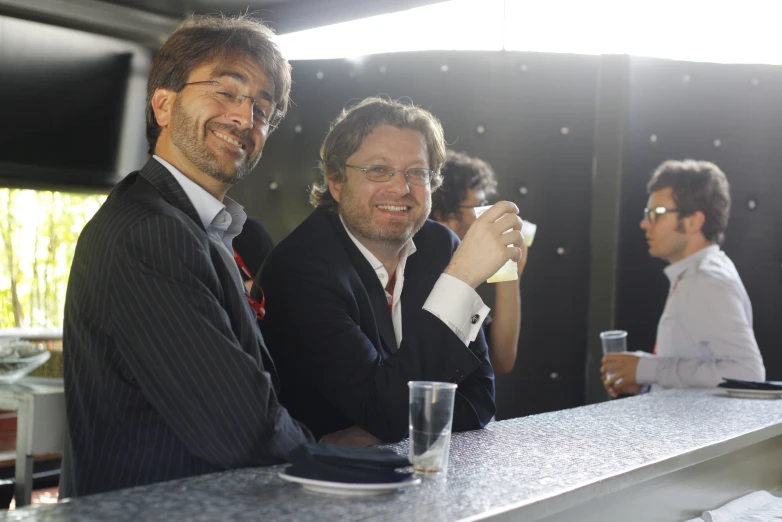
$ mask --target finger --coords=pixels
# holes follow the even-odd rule
[[[615,372],[606,382],[607,386],[614,387],[617,382],[617,381],[621,379],[621,373],[619,372]]]
[[[493,223],[500,219],[506,214],[510,214],[514,215],[518,214],[518,208],[514,203],[507,201],[500,201],[484,212],[478,220]]]
[[[521,235],[520,231],[516,230],[509,230],[505,229],[508,230],[500,235],[500,241],[503,245],[507,246],[514,245],[520,250],[519,246],[521,242]]]
[[[495,222],[492,226],[492,229],[495,233],[500,234],[511,229],[514,230],[520,231],[521,229],[522,222],[521,218],[514,214],[506,214]]]

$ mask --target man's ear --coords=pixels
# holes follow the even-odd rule
[[[696,233],[701,232],[703,227],[705,223],[705,214],[701,211],[697,211],[685,218],[687,223],[687,231],[691,233]]]
[[[337,181],[335,178],[337,177],[332,173],[327,176],[327,180],[329,191],[336,202],[339,203],[340,201],[340,194],[342,183],[342,181]]]
[[[171,121],[171,116],[176,94],[175,92],[162,88],[157,88],[154,93],[151,99],[151,104],[155,117],[156,121],[160,127],[168,127]]]

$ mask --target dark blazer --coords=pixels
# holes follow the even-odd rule
[[[209,239],[196,211],[174,177],[153,158],[140,170],[121,181],[80,235],[70,275],[64,315],[64,376],[68,427],[71,434],[76,496],[238,467],[267,465],[282,462],[287,451],[312,438],[308,431],[291,418],[277,400],[277,376],[243,291]]]
[[[349,237],[337,214],[317,209],[271,252],[261,271],[261,284],[266,294],[266,317],[260,324],[281,376],[281,401],[296,418],[304,422],[316,437],[357,424],[385,442],[401,441],[408,433],[408,380],[448,381],[458,383],[453,426],[456,431],[482,428],[495,413],[494,378],[483,334],[467,346],[438,318],[422,308],[435,283],[447,265],[459,243],[452,231],[433,221],[428,221],[414,237],[417,250],[407,261],[401,298],[403,335],[401,347],[397,350],[392,320],[383,287],[369,263]]]

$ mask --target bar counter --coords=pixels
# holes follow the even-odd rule
[[[782,486],[782,400],[759,400],[730,398],[721,390],[670,390],[636,397],[494,423],[479,431],[454,434],[451,447],[450,468],[446,478],[424,478],[422,485],[383,496],[368,498],[348,498],[311,493],[276,476],[285,466],[235,470],[84,497],[55,505],[27,507],[4,515],[0,519],[35,521],[225,520],[304,521],[451,521],[464,520],[627,521],[686,520],[759,488],[774,491]],[[392,447],[406,454],[406,442]]]

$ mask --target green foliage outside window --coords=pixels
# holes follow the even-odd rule
[[[64,302],[70,268],[79,233],[107,197],[102,194],[82,194],[0,188],[0,216],[5,216],[0,222],[0,328],[19,327],[25,328],[62,326]]]

